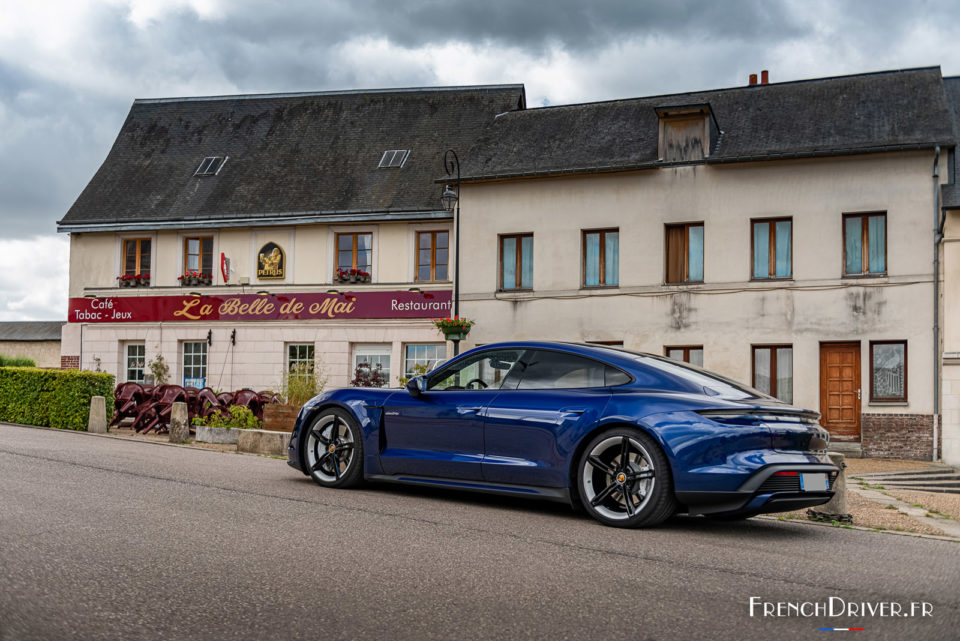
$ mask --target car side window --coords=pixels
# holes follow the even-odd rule
[[[596,360],[562,352],[539,350],[528,354],[519,364],[523,369],[517,389],[566,389],[603,387],[629,382],[629,377],[618,370]]]
[[[427,387],[427,391],[499,389],[507,375],[524,350],[492,350],[479,353],[450,365],[430,377]]]

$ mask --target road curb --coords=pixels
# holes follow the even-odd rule
[[[912,532],[884,529],[871,528],[867,527],[845,524],[838,526],[828,523],[809,520],[783,518],[772,515],[760,515],[753,518],[803,525],[834,528],[835,529],[848,529],[880,534],[888,534],[960,543],[960,538],[938,535],[934,535]]]
[[[200,447],[193,445],[150,440],[133,437],[110,434],[93,433],[80,430],[72,430],[40,426],[0,422],[0,426],[7,426],[74,434],[103,438],[155,445],[188,449],[218,454],[236,454],[261,457],[262,458],[270,458],[269,456],[251,453],[235,451],[236,452],[224,452],[209,448]]]

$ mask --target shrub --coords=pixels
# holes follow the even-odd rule
[[[147,363],[147,366],[154,378],[154,384],[161,385],[169,383],[169,367],[161,353],[157,354],[155,358]]]
[[[355,387],[383,387],[388,381],[387,376],[383,373],[381,364],[376,364],[375,368],[369,363],[361,362],[357,364],[353,378],[350,384]]]
[[[223,416],[218,412],[214,412],[205,419],[196,416],[191,423],[195,426],[200,426],[245,429],[262,429],[262,422],[252,412],[249,408],[242,406],[231,406],[228,408],[229,416]]]
[[[0,367],[0,421],[77,430],[86,430],[89,416],[90,399],[94,396],[105,396],[108,421],[112,417],[114,377],[110,374],[76,370],[53,370],[28,367]]]
[[[319,363],[317,362],[309,365],[301,363],[290,368],[282,383],[281,395],[288,405],[301,406],[318,394],[322,392],[325,387],[327,380]]]
[[[400,387],[405,387],[409,380],[414,377],[424,375],[431,370],[426,364],[417,364],[412,367],[411,376],[399,376],[397,377]]]
[[[29,358],[23,357],[8,357],[0,354],[0,367],[35,367],[35,361]]]

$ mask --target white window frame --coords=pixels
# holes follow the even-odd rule
[[[390,343],[371,343],[369,344],[354,344],[352,349],[351,364],[351,368],[349,374],[349,379],[352,380],[359,362],[369,362],[357,360],[359,357],[368,356],[386,357],[386,367],[381,368],[386,377],[385,387],[389,387],[391,383],[392,369],[392,355],[393,345]],[[375,364],[372,360],[370,364]]]
[[[208,374],[208,366],[209,352],[206,340],[186,340],[181,342],[181,347],[180,351],[181,357],[181,380],[184,386],[186,386],[186,378],[204,378],[204,386],[206,386]],[[187,377],[187,352],[186,354],[187,345],[202,345],[201,355],[201,361],[200,365],[203,375],[200,377],[195,376]],[[199,367],[192,361],[199,355],[195,354],[191,354],[191,363],[189,367],[194,368]]]
[[[147,369],[146,364],[146,359],[145,342],[139,341],[131,341],[123,344],[123,377],[126,382],[144,383],[146,373]],[[131,347],[138,347],[142,349],[141,368],[132,368],[141,370],[141,380],[136,380],[129,378],[130,366],[129,368],[130,356],[129,351]]]
[[[424,364],[428,366],[428,371],[434,369],[441,363],[447,360],[446,353],[446,343],[407,343],[403,345],[402,357],[403,359],[403,377],[408,378],[413,377],[412,368],[413,365]],[[438,349],[440,353],[439,358],[431,359],[422,363],[418,361],[424,360],[419,358],[409,359],[407,352],[409,347],[425,346],[434,347]],[[411,363],[412,360],[417,362]]]

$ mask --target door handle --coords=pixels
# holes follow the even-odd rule
[[[477,407],[457,407],[457,412],[461,414],[471,412],[477,412],[477,413],[481,412],[484,408],[482,405]]]
[[[560,414],[569,414],[580,415],[586,412],[586,408],[565,408],[560,410]]]

